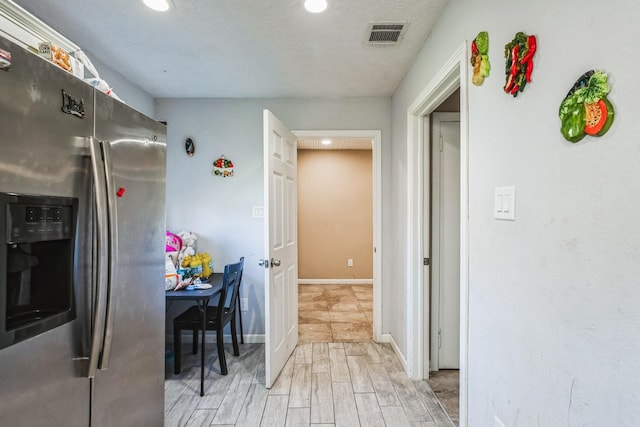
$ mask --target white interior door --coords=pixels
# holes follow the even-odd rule
[[[433,298],[432,302],[433,316],[432,342],[433,346],[431,369],[459,369],[460,333],[460,121],[458,113],[433,113],[433,157],[434,161],[433,184],[433,240],[432,244],[433,264],[432,286]]]
[[[286,126],[268,110],[264,110],[265,214],[265,263],[267,268],[265,274],[265,342],[266,388],[271,387],[297,344],[298,336],[297,239],[297,139]]]
[[[422,117],[423,123],[423,140],[425,145],[423,151],[423,224],[422,231],[423,267],[423,287],[424,285],[423,304],[425,308],[424,330],[426,334],[423,341],[424,351],[424,367],[423,378],[428,380],[431,367],[432,329],[433,323],[430,318],[433,314],[433,308],[431,302],[431,282],[432,272],[431,265],[433,261],[431,251],[432,239],[438,236],[431,236],[432,223],[431,208],[431,162],[432,154],[429,145],[429,141],[431,141],[432,127],[429,115]]]

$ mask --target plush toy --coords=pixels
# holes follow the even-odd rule
[[[178,256],[178,267],[182,266],[182,263],[185,257],[195,255],[196,251],[197,241],[197,235],[194,233],[186,231],[183,231],[178,234],[182,241],[182,248]]]

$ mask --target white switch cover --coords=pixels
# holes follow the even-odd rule
[[[264,218],[264,206],[253,206],[252,211],[252,217],[255,218]]]
[[[504,220],[515,220],[515,198],[516,190],[515,186],[511,186],[507,187],[501,187],[495,188],[494,211],[494,218]]]

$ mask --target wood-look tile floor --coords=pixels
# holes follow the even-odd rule
[[[298,326],[300,343],[329,342],[366,342],[372,340],[373,304],[373,289],[371,285],[298,285]]]
[[[247,426],[251,427],[282,426],[323,426],[368,427],[373,426],[408,427],[453,427],[453,423],[444,410],[426,381],[412,381],[405,374],[390,345],[368,342],[364,343],[309,343],[299,345],[270,390],[265,388],[264,344],[240,344],[240,357],[233,357],[230,345],[227,349],[228,376],[220,376],[215,344],[208,344],[205,375],[205,396],[199,397],[199,356],[191,354],[189,343],[183,346],[182,374],[173,376],[173,364],[167,363],[165,387],[165,427],[198,426]]]

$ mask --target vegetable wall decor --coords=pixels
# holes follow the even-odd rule
[[[212,175],[222,177],[230,177],[234,176],[234,166],[233,162],[227,159],[226,159],[224,155],[215,160],[213,163]]]
[[[490,72],[490,64],[488,56],[489,37],[487,32],[483,31],[478,34],[471,44],[471,56],[470,60],[473,70],[472,83],[477,86],[481,85],[484,81],[485,77],[488,77]]]
[[[559,116],[561,120],[561,132],[565,139],[573,143],[580,141],[587,135],[596,136],[602,136],[609,130],[614,120],[614,110],[613,106],[606,96],[610,91],[606,72],[590,70],[585,73],[577,80],[560,105]]]
[[[505,45],[506,69],[505,67],[506,81],[504,88],[505,93],[510,94],[516,97],[518,93],[523,91],[527,84],[531,82],[531,77],[534,66],[533,58],[537,49],[537,38],[533,35],[528,35],[523,32],[519,32],[515,34],[513,41]]]

